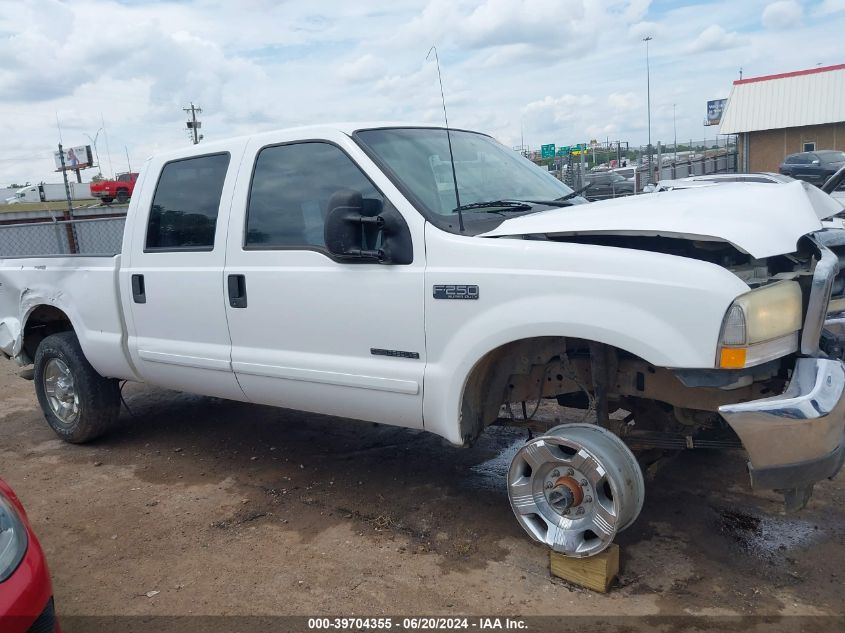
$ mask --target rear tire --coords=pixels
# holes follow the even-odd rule
[[[128,191],[122,189],[117,192],[117,198],[118,203],[123,204],[129,200],[129,196]]]
[[[71,443],[85,443],[103,435],[116,421],[119,415],[120,397],[118,380],[101,377],[86,359],[74,332],[61,332],[46,337],[40,344],[36,352],[34,364],[34,379],[36,392],[40,406],[49,425],[60,438]]]

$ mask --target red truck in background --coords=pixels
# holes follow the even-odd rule
[[[130,199],[138,177],[138,172],[128,172],[119,174],[112,180],[104,180],[96,182],[92,182],[90,186],[92,196],[99,199],[106,204],[110,204],[114,199],[121,203],[125,203]]]

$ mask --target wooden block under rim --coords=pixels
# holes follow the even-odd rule
[[[551,574],[562,579],[595,591],[606,593],[619,572],[619,545],[611,544],[606,550],[597,555],[585,558],[573,558],[554,551],[550,551],[550,568]]]

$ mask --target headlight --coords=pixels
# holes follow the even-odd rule
[[[0,583],[8,579],[17,568],[24,556],[28,545],[27,533],[16,510],[7,499],[0,494]]]
[[[802,299],[800,285],[794,281],[782,281],[751,291],[737,298],[728,310],[724,319],[717,362],[720,368],[744,368],[784,356],[797,350],[802,319]]]

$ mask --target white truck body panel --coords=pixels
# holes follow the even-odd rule
[[[668,235],[727,241],[755,257],[793,252],[799,236],[822,228],[819,219],[840,210],[832,200],[797,183],[778,187],[748,184],[619,199],[507,219],[496,229],[479,236],[449,234],[430,224],[341,127],[321,127],[275,132],[204,145],[152,158],[142,170],[128,213],[122,255],[112,258],[0,259],[0,350],[15,357],[21,352],[23,326],[31,309],[40,304],[58,307],[67,314],[93,367],[104,376],[136,380],[197,393],[422,428],[460,444],[460,405],[466,377],[484,355],[503,344],[531,337],[577,337],[613,345],[661,367],[714,368],[721,322],[732,301],[750,288],[726,268],[695,259],[633,249],[510,238],[521,235],[598,233]],[[297,140],[323,140],[342,148],[406,220],[413,244],[413,263],[401,266],[338,262],[323,253],[305,249],[244,250],[244,218],[256,154],[263,147]],[[213,249],[203,252],[145,252],[147,221],[161,166],[169,161],[227,151],[231,156],[221,198]],[[481,291],[478,301],[436,301],[431,294],[433,284],[477,284]],[[249,310],[232,309],[226,297],[227,275],[247,276]],[[148,303],[133,302],[132,275],[144,275]],[[401,358],[373,353],[374,347],[410,353]]]
[[[726,270],[701,261],[655,253],[588,245],[514,239],[482,239],[448,234],[428,224],[426,244],[428,261],[425,287],[456,282],[479,285],[479,301],[438,302],[426,293],[427,362],[425,412],[426,428],[456,441],[454,421],[461,401],[463,382],[454,377],[465,377],[485,354],[506,343],[530,337],[575,337],[610,344],[634,354],[660,367],[713,367],[719,331],[724,314],[736,296],[748,290],[748,286]]]
[[[402,211],[411,232],[415,256],[412,264],[405,266],[339,263],[314,250],[245,250],[241,245],[251,178],[240,179],[232,200],[225,274],[244,274],[248,281],[248,310],[225,307],[231,338],[232,367],[246,398],[254,402],[375,421],[388,419],[401,426],[422,427],[423,389],[426,343],[424,325],[425,222],[349,136],[337,130],[327,130],[319,137],[341,147],[369,176],[377,187]],[[263,147],[295,140],[301,136],[296,133],[260,135],[249,141],[245,156],[254,157]],[[414,351],[420,358],[406,359],[371,354],[371,348]],[[252,161],[242,168],[249,175]]]
[[[33,309],[41,305],[54,306],[67,314],[76,328],[82,346],[90,363],[101,375],[137,380],[126,353],[126,326],[119,301],[117,272],[121,263],[121,256],[109,257],[58,257],[0,260],[0,269],[4,274],[0,286],[0,305],[3,309],[0,321],[0,349],[11,356],[19,355],[22,343],[21,331]],[[13,286],[8,280],[10,270],[14,271],[14,278],[20,282]]]
[[[704,240],[727,241],[757,259],[794,251],[799,237],[822,228],[820,221],[842,211],[832,198],[811,185],[798,181],[778,186],[749,183],[726,184],[663,193],[659,196],[639,196],[606,200],[586,206],[547,211],[507,220],[494,230],[487,233],[488,237],[533,234],[579,235],[584,234],[647,235],[673,236]]]
[[[119,272],[124,297],[124,305],[129,323],[129,353],[141,379],[152,384],[169,385],[176,389],[233,399],[243,399],[243,394],[231,369],[231,346],[225,312],[225,286],[223,273],[228,225],[223,221],[217,223],[213,250],[205,252],[146,252],[145,245],[147,224],[146,220],[127,224],[124,240],[124,250],[128,264]],[[134,210],[151,208],[157,175],[169,158],[159,155],[148,162],[138,182],[131,203]],[[227,143],[225,149],[230,155],[230,168],[226,176],[220,204],[220,217],[224,217],[228,211],[245,143],[241,140]],[[147,304],[132,301],[131,276],[144,275],[147,294],[151,299]]]

